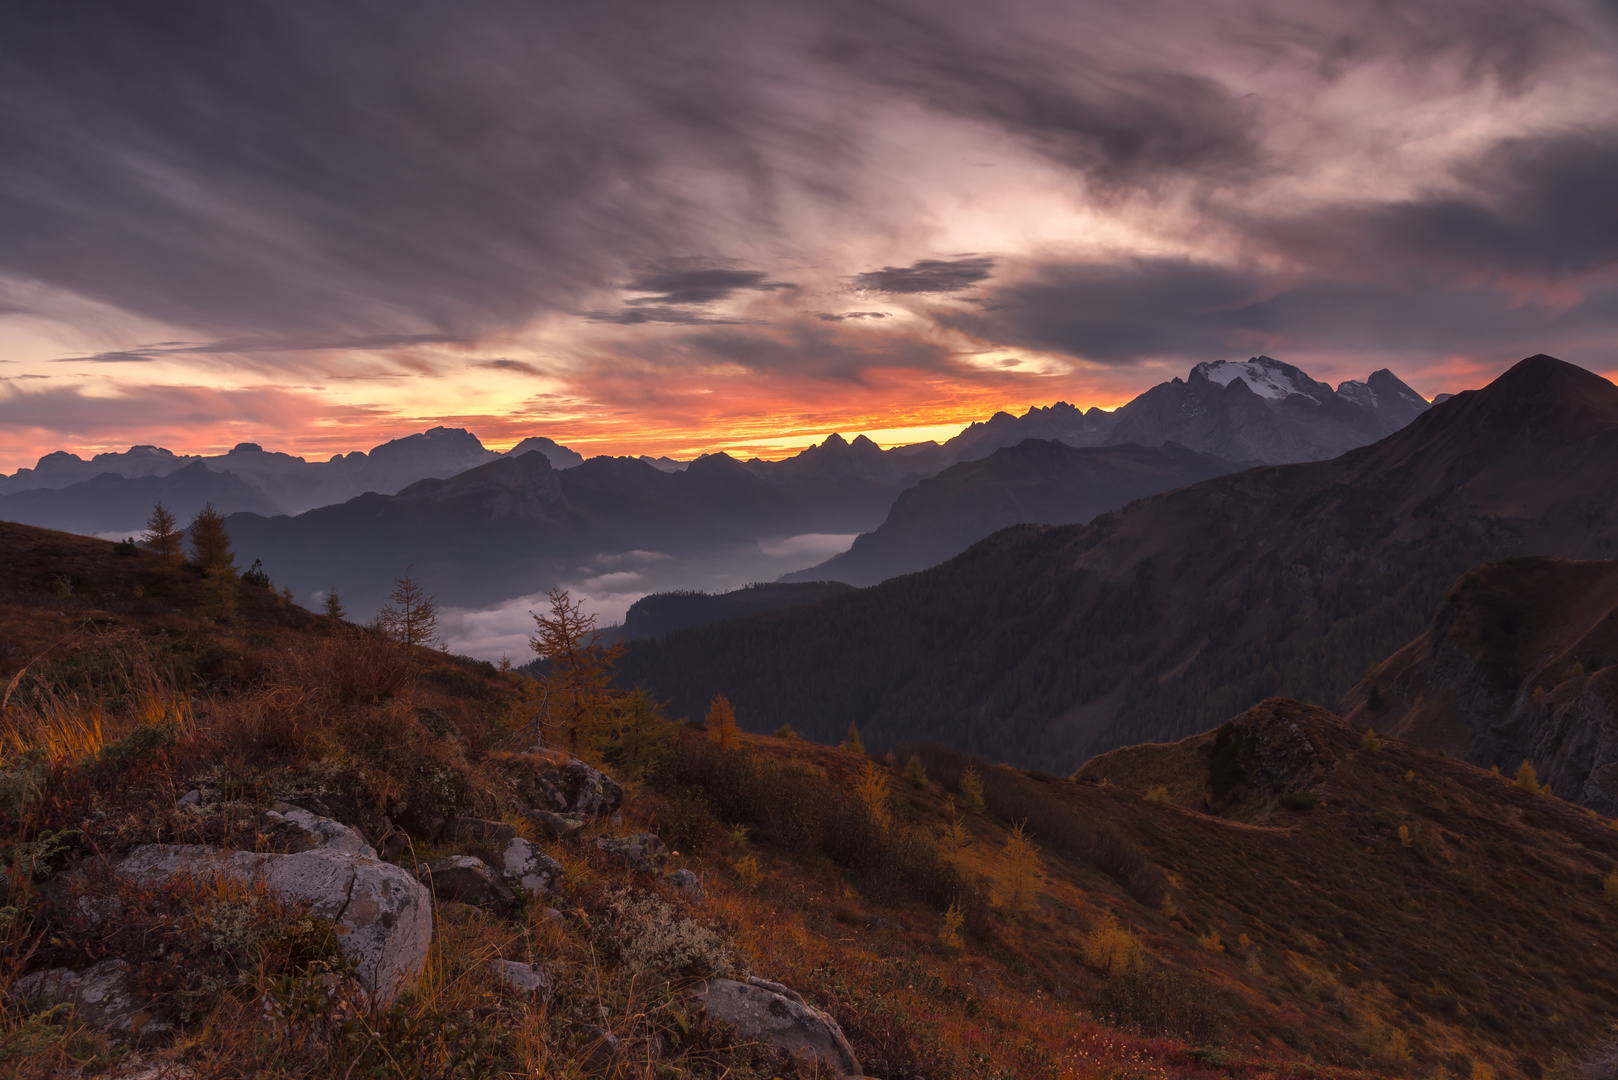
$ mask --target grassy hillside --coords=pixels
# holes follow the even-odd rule
[[[1003,768],[937,747],[880,758],[788,737],[741,736],[730,749],[696,727],[653,721],[631,753],[609,732],[586,755],[615,769],[628,792],[619,819],[598,818],[564,841],[537,833],[524,780],[533,759],[501,746],[533,713],[537,685],[511,672],[385,641],[285,605],[272,590],[242,585],[234,619],[202,618],[209,595],[194,572],[91,540],[0,525],[0,679],[13,680],[0,747],[7,891],[0,941],[0,1073],[44,1077],[172,1065],[190,1076],[476,1076],[761,1077],[794,1075],[769,1050],[704,1017],[683,991],[703,975],[748,972],[787,984],[839,1019],[868,1075],[879,1077],[1197,1078],[1558,1076],[1599,1041],[1618,999],[1607,978],[1618,958],[1603,882],[1618,860],[1618,834],[1592,815],[1402,743],[1366,744],[1361,732],[1319,710],[1273,701],[1238,718],[1226,734],[1106,755],[1073,780]],[[51,883],[144,842],[177,840],[274,851],[261,811],[282,801],[313,801],[376,843],[402,829],[392,860],[408,867],[452,854],[494,858],[478,839],[435,840],[427,815],[499,819],[543,846],[566,870],[549,894],[502,910],[441,899],[422,982],[386,1010],[355,1008],[320,924],[266,897],[136,889],[92,926]],[[134,1047],[93,1031],[72,1008],[45,1008],[9,989],[29,970],[81,966],[114,953],[133,960],[143,989],[175,1017],[175,1032]],[[644,831],[657,833],[670,851],[661,870],[692,869],[706,895],[691,904],[661,875],[637,873],[590,841]],[[510,993],[488,973],[493,957],[541,963],[556,981],[550,999]],[[207,814],[179,804],[198,787],[218,793]],[[595,1053],[595,1030],[620,1038],[610,1063]]]

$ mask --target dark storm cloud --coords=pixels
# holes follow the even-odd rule
[[[849,330],[838,324],[796,321],[769,326],[722,328],[684,333],[659,346],[641,348],[638,353],[655,365],[674,363],[691,368],[730,364],[755,373],[860,382],[870,369],[893,368],[939,371],[956,367],[952,352],[941,344],[898,335],[867,333]]]
[[[544,374],[539,368],[528,362],[502,358],[498,358],[474,363],[470,367],[481,369],[511,371],[534,376],[540,376]]]
[[[668,305],[705,304],[725,299],[740,291],[771,291],[795,288],[789,283],[768,280],[764,272],[722,266],[688,265],[683,261],[644,273],[620,287],[626,292],[654,295],[631,298],[629,304],[659,304]]]
[[[580,316],[590,322],[621,325],[665,324],[678,325],[732,325],[741,323],[745,320],[718,317],[708,314],[704,310],[664,305],[628,307],[616,311],[596,310],[580,312]]]
[[[1270,233],[1282,248],[1318,264],[1345,263],[1386,268],[1402,265],[1443,266],[1467,275],[1482,272],[1561,278],[1618,266],[1618,198],[1613,197],[1618,173],[1618,128],[1504,140],[1456,170],[1455,190],[1382,204],[1329,208],[1306,219],[1247,225],[1256,234]]]
[[[898,294],[937,293],[959,291],[980,283],[992,274],[995,262],[992,257],[970,256],[951,260],[922,260],[906,267],[888,267],[859,274],[854,279],[857,286],[867,290]]]

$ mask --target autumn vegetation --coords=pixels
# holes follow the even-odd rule
[[[758,733],[722,694],[697,718],[668,717],[654,690],[614,679],[618,655],[571,596],[554,593],[534,621],[535,667],[522,674],[436,649],[424,581],[393,598],[404,624],[353,625],[333,588],[321,615],[225,572],[226,556],[151,544],[130,556],[109,543],[0,525],[0,618],[6,691],[0,735],[0,804],[7,871],[0,929],[0,1075],[98,1075],[143,1064],[183,1067],[189,1076],[764,1077],[792,1075],[771,1052],[706,1019],[682,994],[691,981],[726,971],[758,973],[790,985],[838,1018],[870,1076],[1060,1080],[1462,1076],[1572,1076],[1579,1053],[1599,1047],[1612,1009],[1618,833],[1568,805],[1388,738],[1376,741],[1323,712],[1272,704],[1323,748],[1294,790],[1263,789],[1253,715],[1233,719],[1222,747],[1220,811],[1210,809],[1215,736],[1109,754],[1071,778],[1014,769],[933,744],[870,750],[852,730],[841,747]],[[326,924],[251,889],[128,890],[112,928],[92,935],[57,916],[46,886],[54,870],[153,840],[260,846],[253,814],[280,792],[310,791],[374,841],[396,823],[408,836],[399,863],[479,852],[476,841],[436,841],[392,813],[399,805],[531,825],[509,810],[529,750],[604,767],[627,789],[621,821],[597,820],[566,841],[534,836],[567,870],[553,894],[503,913],[447,900],[436,905],[433,951],[422,983],[389,1009],[369,1011],[329,991],[342,968]],[[137,957],[143,985],[174,1007],[179,1031],[145,1046],[93,1033],[69,1008],[43,1008],[6,991],[25,971],[113,954]],[[602,855],[590,839],[649,831],[703,884],[700,905]],[[541,962],[557,979],[549,1000],[512,995],[487,973],[492,958]],[[225,812],[198,818],[176,804],[198,782],[228,794]],[[585,1024],[618,1032],[622,1051],[603,1067]],[[1320,793],[1306,814],[1281,802],[1296,789]],[[1468,947],[1483,932],[1496,936],[1487,957]]]

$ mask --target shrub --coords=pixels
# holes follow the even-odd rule
[[[928,783],[928,778],[925,767],[919,756],[912,753],[906,761],[903,774],[905,780],[913,787],[919,789],[925,789]]]
[[[1318,803],[1318,796],[1316,792],[1310,789],[1301,789],[1296,791],[1288,792],[1282,795],[1279,800],[1280,805],[1288,810],[1304,812],[1312,809]]]
[[[762,869],[755,854],[749,853],[736,862],[734,867],[739,881],[748,889],[756,889],[762,881]]]
[[[1137,938],[1118,923],[1112,915],[1107,914],[1100,919],[1083,941],[1082,952],[1087,965],[1111,976],[1127,975],[1141,970],[1145,964],[1145,953]]]
[[[964,948],[964,942],[961,936],[961,931],[965,917],[958,902],[951,904],[950,908],[945,912],[943,924],[939,936],[940,942],[947,948],[957,950]]]
[[[1406,847],[1411,847],[1413,843],[1413,836],[1410,827],[1406,825],[1399,826],[1398,834],[1401,844]]]
[[[1210,930],[1198,936],[1197,942],[1199,947],[1205,950],[1216,953],[1225,953],[1225,947],[1216,931]]]
[[[774,733],[774,737],[784,739],[797,739],[799,734],[788,724],[783,723]]]
[[[623,890],[611,899],[608,905],[614,916],[614,940],[618,947],[619,963],[632,975],[652,973],[685,977],[726,977],[740,974],[740,965],[731,948],[721,936],[660,899]]]
[[[953,782],[965,792],[975,783],[986,808],[1005,821],[1024,821],[1045,847],[1088,862],[1117,882],[1133,898],[1149,907],[1158,907],[1168,885],[1161,869],[1152,864],[1142,849],[1109,824],[1081,814],[1063,798],[1063,790],[1071,790],[1071,785],[1038,783],[1009,768],[984,764],[958,750],[927,744],[917,749],[931,775],[947,788]]]
[[[1610,906],[1618,907],[1618,869],[1614,869],[1603,881],[1603,901]]]
[[[1171,801],[1170,795],[1166,786],[1159,785],[1149,788],[1144,797],[1146,802],[1155,805],[1168,805]]]

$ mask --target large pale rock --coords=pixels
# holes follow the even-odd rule
[[[230,851],[199,845],[146,845],[136,849],[116,868],[119,874],[136,881],[154,884],[183,873],[198,878],[231,877],[248,884],[260,884],[287,902],[307,903],[310,914],[334,922],[342,952],[354,963],[356,978],[378,1003],[387,1003],[415,983],[425,965],[432,934],[431,896],[423,885],[401,868],[358,855],[328,850],[312,850],[286,855]]]
[[[128,964],[119,958],[108,958],[78,973],[64,968],[39,971],[22,977],[12,984],[11,993],[16,998],[24,1000],[43,998],[54,1004],[71,1004],[80,1020],[98,1031],[133,1037],[156,1035],[170,1030],[170,1025],[137,998],[127,983]]]
[[[503,869],[508,883],[533,895],[539,895],[548,891],[563,874],[562,865],[526,840],[518,837],[508,843],[503,853]]]
[[[709,1016],[733,1026],[742,1038],[770,1044],[789,1055],[813,1060],[836,1070],[839,1076],[859,1076],[862,1070],[851,1046],[834,1018],[810,1005],[797,993],[782,985],[753,977],[745,983],[729,979],[711,979],[699,984],[689,992],[704,1005]]]

